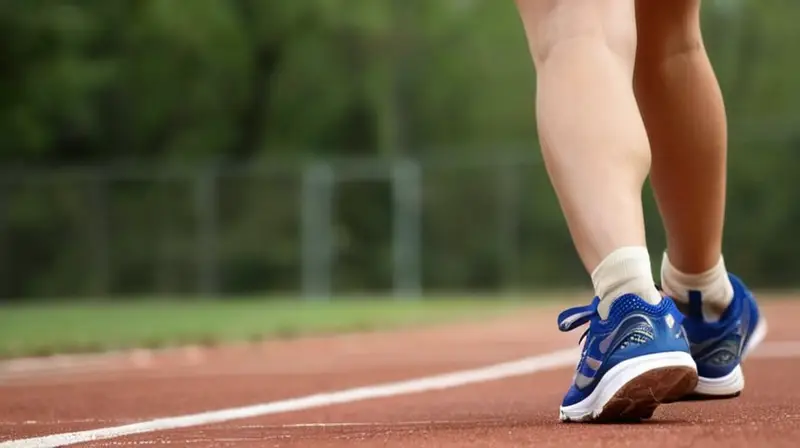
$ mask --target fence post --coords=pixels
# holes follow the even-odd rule
[[[520,272],[519,233],[520,211],[520,179],[519,166],[512,160],[498,165],[497,173],[499,182],[498,195],[498,252],[500,256],[499,260],[502,282],[501,288],[505,294],[516,294],[519,287]]]
[[[330,300],[332,292],[332,276],[334,249],[332,216],[333,200],[336,179],[332,169],[327,163],[322,162],[311,165],[303,171],[303,180],[301,210],[302,230],[302,290],[304,298],[308,300]]]
[[[91,240],[92,262],[94,266],[90,292],[97,297],[105,297],[109,295],[111,282],[109,218],[109,200],[108,200],[110,184],[109,174],[105,173],[98,169],[90,179],[90,198],[92,210],[91,229]]]
[[[196,232],[196,266],[197,270],[196,287],[198,294],[208,297],[217,297],[219,292],[218,245],[218,176],[217,169],[212,169],[205,171],[201,171],[195,180],[195,210],[197,227]]]
[[[413,299],[421,298],[422,292],[421,228],[422,212],[422,175],[421,168],[418,162],[406,159],[393,165],[392,180],[394,200],[393,215],[393,272],[394,294],[396,298]]]

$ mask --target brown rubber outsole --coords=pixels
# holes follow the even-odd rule
[[[666,367],[651,370],[633,379],[616,392],[597,416],[587,415],[582,419],[565,421],[574,422],[610,423],[619,422],[635,422],[651,418],[659,405],[679,401],[693,392],[698,382],[698,375],[696,370],[690,367],[681,366],[679,367]]]

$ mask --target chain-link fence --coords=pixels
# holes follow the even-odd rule
[[[557,272],[564,267],[541,261],[552,251],[572,251],[561,216],[551,214],[555,201],[537,156],[494,161],[491,156],[459,161],[343,161],[265,169],[136,170],[60,170],[13,173],[4,177],[0,190],[3,214],[0,218],[0,290],[5,297],[88,297],[161,295],[298,294],[316,297],[345,294],[380,294],[393,292],[403,296],[416,296],[425,291],[509,291],[542,281],[570,279],[569,272]],[[580,268],[574,257],[562,257],[573,270]]]
[[[311,299],[358,295],[394,295],[407,298],[438,294],[518,294],[534,289],[589,287],[538,152],[508,153],[485,151],[478,157],[414,160],[359,159],[230,168],[158,170],[106,169],[62,170],[5,173],[0,182],[0,294],[4,297],[139,297],[157,295],[176,297],[246,295],[304,296]],[[776,287],[796,286],[793,242],[776,243],[775,235],[790,234],[797,224],[795,208],[787,201],[797,195],[789,186],[794,170],[773,168],[769,177],[757,176],[749,164],[733,164],[726,236],[727,265],[759,286]],[[643,194],[655,269],[665,244],[658,214],[648,190]]]

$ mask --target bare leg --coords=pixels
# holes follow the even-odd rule
[[[649,256],[646,247],[641,194],[651,159],[646,132],[631,85],[637,45],[634,0],[516,0],[537,72],[537,119],[545,163],[567,221],[574,243],[602,301],[599,309],[601,316],[607,313],[611,300],[624,293],[635,293],[654,304],[662,299],[653,285]]]
[[[718,317],[729,303],[733,294],[721,254],[726,188],[726,120],[723,100],[717,80],[703,44],[700,27],[700,0],[675,0],[665,1],[637,0],[636,9],[639,42],[635,74],[635,91],[652,147],[652,161],[651,180],[666,230],[668,246],[662,269],[662,279],[666,291],[678,301],[687,302],[688,289],[697,289],[703,293],[704,314],[711,319]]]

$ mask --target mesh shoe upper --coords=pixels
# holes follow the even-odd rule
[[[559,315],[559,330],[570,331],[588,322],[589,326],[580,340],[586,339],[573,379],[573,383],[563,401],[563,406],[567,406],[580,402],[593,392],[603,375],[611,368],[623,361],[640,356],[657,353],[677,351],[689,352],[688,341],[681,325],[683,317],[671,299],[666,297],[657,305],[653,305],[632,294],[626,294],[614,300],[607,319],[602,320],[596,310],[599,300],[596,296],[590,305],[567,309]]]

